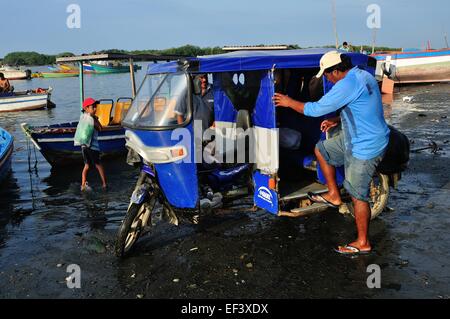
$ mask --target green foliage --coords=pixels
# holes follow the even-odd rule
[[[135,50],[126,53],[135,54],[144,54],[167,55],[172,55],[193,56],[204,55],[219,54],[224,53],[221,47],[206,47],[202,48],[197,46],[189,45],[186,45],[179,47],[160,50]]]
[[[55,61],[55,56],[40,54],[36,52],[13,52],[6,55],[3,60],[3,63],[9,65],[40,65],[53,64]]]
[[[56,58],[63,57],[71,57],[76,55],[71,52],[62,52],[64,53],[60,53],[56,55]]]
[[[188,44],[183,46],[159,50],[155,49],[137,50],[130,51],[118,49],[111,49],[99,51],[95,51],[89,54],[109,53],[124,54],[143,54],[166,55],[196,56],[205,55],[220,54],[225,53],[221,47],[201,47]],[[57,55],[46,55],[35,52],[12,52],[5,56],[2,62],[3,64],[12,65],[43,65],[54,64],[57,57],[61,57],[74,56],[74,54],[70,52],[64,52]],[[398,48],[380,47],[375,47],[375,52],[386,51],[402,51]],[[372,53],[372,47],[368,45],[362,45],[363,49],[368,53]],[[359,52],[361,48],[361,45],[351,45],[354,52]],[[290,49],[300,49],[301,47],[297,45],[289,45]],[[326,45],[325,47],[334,48],[334,45]]]
[[[359,52],[361,49],[362,46],[362,50],[368,52],[366,53],[371,54],[372,52],[372,46],[368,45],[352,45],[353,52]],[[374,48],[375,52],[392,51],[402,51],[402,49],[400,48],[381,47],[379,47],[375,46],[377,47]]]

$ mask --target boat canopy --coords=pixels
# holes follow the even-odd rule
[[[204,73],[261,70],[268,70],[274,67],[278,69],[293,68],[319,68],[320,58],[326,53],[336,49],[328,48],[315,48],[313,49],[257,51],[237,51],[224,54],[204,56],[200,56],[195,58],[189,58],[185,59],[189,65],[188,71],[194,73]],[[153,64],[148,66],[147,74],[170,73],[179,71],[181,66],[180,61],[171,61],[173,62]],[[376,64],[376,60],[364,54],[356,53],[351,53],[341,50],[339,52],[347,54],[350,56],[354,65],[363,66],[364,68],[371,67],[375,68]]]
[[[128,60],[132,59],[134,61],[167,61],[176,60],[187,56],[177,55],[165,55],[143,54],[129,54],[107,53],[101,53],[99,54],[89,54],[85,55],[64,57],[60,57],[56,59],[56,63],[69,63],[91,61],[119,60]]]

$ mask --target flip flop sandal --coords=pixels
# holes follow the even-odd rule
[[[336,205],[325,199],[322,195],[313,193],[314,192],[308,192],[307,195],[308,199],[309,199],[313,202],[318,203],[325,204],[329,207],[334,208],[339,208],[340,205]],[[313,197],[319,198],[321,200],[314,199]]]
[[[362,251],[359,249],[353,246],[349,245],[344,245],[346,246],[338,246],[337,250],[335,247],[334,251],[342,255],[350,256],[359,255],[365,255],[370,253],[372,251],[370,250]],[[339,248],[342,248],[349,251],[343,251]]]

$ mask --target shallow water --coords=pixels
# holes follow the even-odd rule
[[[129,166],[120,161],[105,164],[110,187],[107,193],[101,192],[99,177],[95,171],[90,171],[89,180],[94,190],[92,194],[82,194],[80,190],[81,168],[77,167],[53,170],[40,153],[30,143],[21,130],[20,124],[24,122],[34,125],[44,125],[75,121],[79,119],[79,78],[50,79],[38,78],[30,80],[10,81],[17,91],[41,87],[53,87],[51,99],[56,105],[55,109],[5,113],[0,113],[0,125],[14,136],[14,150],[11,176],[0,188],[0,245],[12,245],[14,238],[26,238],[31,241],[39,240],[37,230],[58,229],[63,232],[69,229],[75,232],[80,228],[99,227],[116,227],[120,222],[129,197],[129,191],[135,180],[135,171]],[[85,96],[91,96],[97,99],[127,97],[131,96],[130,77],[128,73],[105,75],[85,75]],[[143,69],[136,72],[136,83],[140,84],[144,76],[147,63],[141,63]],[[32,67],[32,71],[47,71],[45,67]]]
[[[350,260],[332,253],[331,248],[354,238],[354,221],[331,211],[308,218],[278,218],[264,212],[213,217],[198,228],[188,225],[177,227],[162,225],[151,234],[140,240],[132,257],[120,262],[112,255],[115,233],[125,213],[137,173],[134,169],[120,161],[106,163],[105,168],[111,189],[102,193],[97,172],[91,172],[89,180],[95,191],[85,194],[79,191],[81,167],[52,170],[43,157],[29,145],[20,128],[20,123],[27,122],[33,125],[50,124],[78,119],[78,78],[37,79],[13,82],[16,90],[51,86],[55,89],[51,99],[57,104],[56,109],[0,115],[0,125],[11,133],[15,139],[12,173],[0,190],[0,297],[135,297],[138,293],[150,298],[182,298],[227,297],[240,298],[401,297],[449,298],[450,294],[448,245],[450,220],[450,146],[449,103],[450,84],[402,87],[391,104],[385,106],[385,113],[389,121],[408,135],[413,142],[412,147],[425,146],[432,138],[442,149],[437,155],[426,151],[411,155],[410,169],[404,173],[397,191],[392,191],[389,203],[394,212],[386,212],[370,225],[375,254]],[[129,74],[86,76],[87,96],[98,98],[130,96]],[[83,289],[71,290],[65,286],[65,267],[72,263],[79,264],[83,271]],[[366,287],[366,266],[373,263],[380,265],[383,272],[382,289],[371,290]],[[415,96],[412,103],[402,102],[402,96]],[[144,74],[142,70],[137,72],[138,83]]]

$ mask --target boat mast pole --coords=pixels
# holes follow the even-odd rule
[[[376,28],[373,28],[372,46],[372,53],[373,55],[375,51],[376,37]]]
[[[82,107],[84,99],[84,78],[83,65],[83,61],[79,61],[79,74],[80,92],[80,107],[82,110]]]
[[[129,59],[130,73],[132,88],[132,98],[134,99],[136,95],[136,91],[135,76],[134,70],[133,59],[131,58]]]
[[[337,50],[339,48],[338,37],[337,28],[336,15],[336,11],[335,0],[332,0],[332,10],[333,20],[333,24],[335,39],[335,46]]]

